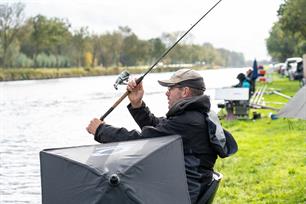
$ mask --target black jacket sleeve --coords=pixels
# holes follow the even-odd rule
[[[118,128],[107,124],[103,124],[98,127],[96,131],[95,138],[96,141],[101,143],[116,142],[132,140],[138,139],[142,139],[146,138],[155,137],[155,135],[149,136],[152,134],[143,134],[135,130],[128,131],[126,128]],[[146,106],[144,102],[140,108],[133,108],[129,103],[128,108],[132,116],[141,129],[146,126],[155,126],[160,123],[160,118],[155,117],[150,111],[148,107]]]
[[[94,137],[96,141],[101,143],[116,142],[131,140],[140,139],[141,137],[140,133],[136,130],[129,131],[125,128],[119,128],[106,124],[101,124],[97,129]]]
[[[133,130],[129,131],[125,128],[119,128],[106,124],[101,124],[96,131],[95,138],[96,141],[101,143],[116,142],[132,140],[149,138],[166,136],[178,134],[178,132],[184,131],[184,127],[179,120],[174,119],[178,117],[175,117],[171,119],[159,118],[161,119],[155,117],[151,114],[147,115],[148,112],[146,110],[142,115],[140,110],[136,110],[135,119],[142,127],[142,131],[138,132],[137,130]],[[144,125],[146,124],[152,124],[152,125]],[[133,112],[134,115],[135,108]],[[145,119],[148,120],[149,121],[145,121]]]
[[[159,123],[162,118],[155,117],[154,114],[151,113],[149,109],[144,102],[143,102],[141,107],[137,108],[133,108],[130,103],[127,107],[130,112],[130,113],[138,125],[141,129],[146,126],[151,126],[155,127]]]
[[[119,128],[106,124],[101,124],[96,131],[95,138],[96,141],[102,143],[116,142],[132,140],[149,138],[173,135],[168,129],[164,127],[164,125],[160,126],[157,128],[151,126],[147,126],[143,128],[141,133],[136,130],[133,130],[129,131],[125,128]]]

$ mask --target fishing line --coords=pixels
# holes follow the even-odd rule
[[[212,6],[208,11],[195,22],[182,36],[170,47],[158,58],[154,64],[152,64],[150,68],[140,77],[136,80],[136,83],[139,84],[149,72],[151,72],[154,67],[173,49],[193,28],[215,8],[222,0],[220,0]],[[129,93],[128,89],[113,105],[113,106],[106,111],[105,114],[100,117],[100,120],[104,120],[126,97]]]

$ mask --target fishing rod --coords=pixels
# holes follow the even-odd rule
[[[170,47],[157,59],[155,63],[151,65],[149,69],[140,77],[136,80],[136,84],[138,85],[144,78],[147,74],[151,72],[156,65],[175,47],[195,26],[219,4],[222,0],[220,0],[212,6],[208,11],[195,22],[182,36]],[[100,117],[100,120],[103,120],[127,97],[130,92],[130,91],[127,90],[109,109]],[[115,88],[117,88],[117,84],[114,84]],[[127,74],[125,73],[124,73],[125,75]]]

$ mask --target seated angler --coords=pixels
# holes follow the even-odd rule
[[[88,132],[94,135],[95,140],[102,143],[123,141],[130,140],[159,137],[171,135],[181,135],[183,143],[185,166],[189,192],[192,203],[196,203],[201,193],[205,192],[212,180],[213,170],[217,155],[224,157],[229,155],[224,148],[224,137],[223,140],[223,145],[219,146],[211,142],[212,133],[208,129],[210,107],[210,101],[209,97],[203,94],[205,90],[205,85],[202,76],[196,71],[189,69],[180,69],[172,75],[170,79],[166,80],[158,80],[159,84],[168,88],[165,94],[168,100],[168,111],[165,117],[157,117],[152,114],[143,100],[144,93],[143,84],[136,84],[136,80],[132,80],[128,82],[129,97],[130,103],[127,108],[141,129],[141,132],[135,130],[129,131],[124,128],[116,128],[96,118],[91,121],[87,128]]]

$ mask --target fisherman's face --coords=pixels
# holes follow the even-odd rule
[[[185,92],[184,88],[174,87],[169,87],[167,93],[166,91],[166,95],[168,100],[168,109],[170,109],[176,102],[185,97],[184,91]]]

